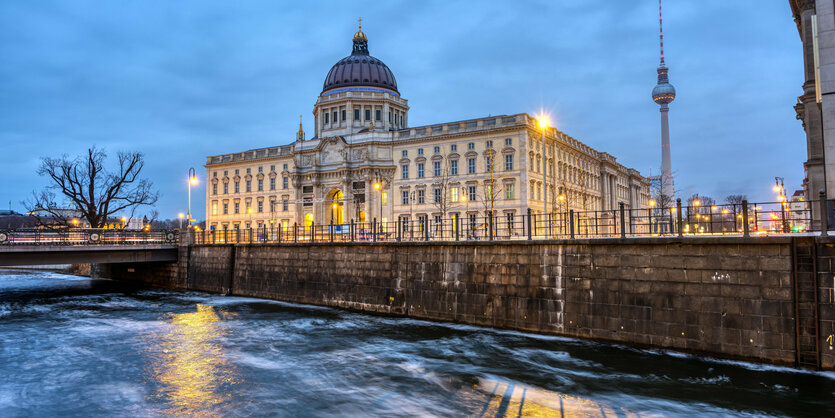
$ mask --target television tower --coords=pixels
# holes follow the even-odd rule
[[[662,158],[660,184],[660,194],[668,197],[673,200],[675,195],[672,168],[671,170],[671,158],[670,147],[668,114],[669,110],[668,105],[676,98],[675,88],[669,83],[668,74],[668,69],[665,65],[663,41],[663,22],[661,4],[661,0],[659,0],[659,18],[660,40],[660,64],[657,70],[658,82],[652,92],[653,100],[660,105],[661,121],[661,126]]]

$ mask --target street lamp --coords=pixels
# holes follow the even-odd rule
[[[184,214],[182,213],[178,213],[179,223],[179,228],[182,229],[182,223],[184,216]]]
[[[461,188],[462,192],[461,193],[461,199],[465,204],[465,219],[467,219],[467,225],[468,223],[467,232],[467,239],[469,239],[470,229],[471,231],[471,226],[469,221],[468,208],[469,200],[467,196],[464,188]]]
[[[198,182],[196,175],[195,168],[189,168],[188,175],[188,221],[187,225],[190,229],[192,220],[191,211],[191,186],[197,184]]]
[[[543,162],[542,166],[543,170],[543,213],[547,223],[546,236],[550,231],[550,222],[548,221],[547,200],[547,158],[545,140],[545,132],[549,126],[550,122],[549,117],[543,113],[538,116],[538,124],[541,130],[541,135]]]
[[[123,216],[123,217],[120,218],[121,221],[123,225],[123,230],[125,229],[126,223],[127,218]]]

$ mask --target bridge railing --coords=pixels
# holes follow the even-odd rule
[[[102,229],[82,229],[70,228],[68,229],[30,229],[0,230],[0,246],[29,246],[33,245],[40,246],[48,245],[53,246],[132,245],[177,244],[179,240],[179,232],[175,230],[141,231]]]
[[[219,229],[195,232],[195,244],[323,242],[464,241],[568,239],[583,238],[618,238],[671,236],[690,237],[746,235],[755,236],[819,232],[819,226],[812,223],[811,209],[820,203],[813,201],[750,203],[705,205],[695,202],[685,206],[678,203],[670,207],[651,207],[643,209],[630,209],[621,204],[614,210],[594,211],[576,211],[559,205],[546,215],[531,208],[520,214],[516,211],[498,210],[486,213],[476,210],[468,211],[462,206],[442,214],[424,213],[413,216],[402,216],[397,220],[383,222],[373,219],[369,222],[352,221],[340,224],[319,224],[315,223],[271,226],[265,225],[248,229]]]

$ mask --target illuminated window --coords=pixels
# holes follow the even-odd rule
[[[514,185],[511,183],[505,185],[506,199],[510,200],[514,199]]]
[[[382,192],[382,204],[385,205],[387,204],[387,192]]]
[[[456,187],[454,187],[450,189],[451,195],[450,193],[451,201],[452,202],[454,203],[458,201],[458,195],[459,189]]]
[[[214,202],[212,204],[212,215],[217,215],[217,204],[218,203]]]

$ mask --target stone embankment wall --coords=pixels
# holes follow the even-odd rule
[[[679,239],[582,240],[542,242],[334,244],[195,245],[181,251],[180,265],[140,272],[111,272],[113,277],[132,278],[161,285],[170,276],[169,287],[265,298],[420,318],[592,339],[779,364],[812,367],[812,358],[825,369],[835,369],[835,360],[826,337],[834,333],[832,295],[833,276],[813,268],[801,287],[796,286],[794,265],[818,262],[817,247],[825,248],[827,272],[835,268],[835,248],[811,241],[801,245],[789,238],[723,239]],[[814,306],[794,301],[814,297],[817,289],[819,299]],[[815,286],[814,277],[829,277]]]

